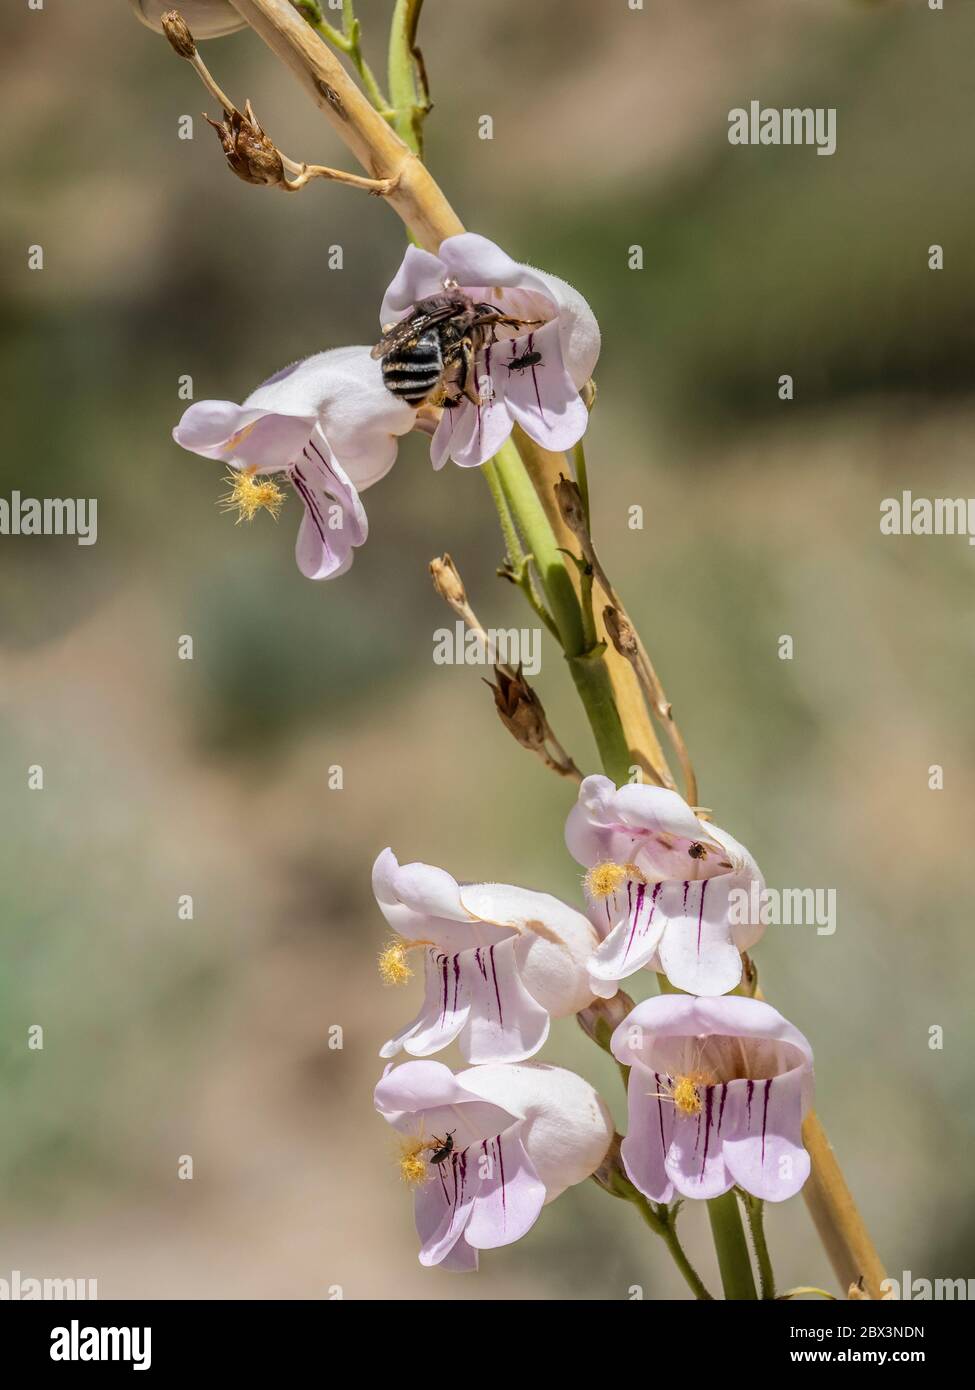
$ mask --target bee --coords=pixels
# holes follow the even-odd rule
[[[454,1150],[454,1135],[457,1131],[451,1131],[446,1133],[443,1139],[433,1136],[431,1146],[434,1150],[430,1159],[431,1164],[441,1165],[451,1156]]]
[[[509,372],[516,371],[520,373],[542,363],[542,357],[540,353],[532,349],[529,340],[529,349],[520,355],[512,358],[505,363]]]
[[[476,406],[482,403],[476,389],[475,368],[477,355],[493,338],[499,324],[514,328],[531,327],[539,321],[526,321],[507,316],[489,304],[476,302],[455,284],[447,282],[443,291],[419,301],[403,320],[385,329],[383,336],[372,350],[372,358],[382,360],[382,377],[387,390],[415,408],[430,400],[433,404],[455,406],[464,395]]]

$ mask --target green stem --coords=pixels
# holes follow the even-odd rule
[[[603,769],[606,775],[618,785],[626,783],[630,776],[630,755],[615,700],[615,693],[602,648],[600,647],[591,652],[568,658],[570,672],[592,728]]]
[[[742,1225],[734,1189],[719,1197],[708,1200],[707,1205],[725,1298],[729,1300],[756,1300],[757,1296],[747,1243]]]
[[[506,549],[506,556],[509,566],[515,571],[524,562],[525,556],[499,476],[494,460],[489,460],[482,465],[481,470],[488,484],[498,514]]]
[[[396,0],[390,31],[388,63],[388,82],[390,97],[392,126],[408,146],[422,159],[423,155],[422,123],[430,107],[421,61],[418,57],[416,46],[416,34],[423,0]]]
[[[678,1238],[673,1214],[669,1210],[665,1216],[653,1211],[650,1204],[642,1194],[629,1198],[638,1209],[649,1227],[663,1239],[680,1272],[696,1298],[702,1301],[713,1301],[713,1297],[709,1292],[688,1258]]]
[[[746,1215],[755,1252],[760,1280],[761,1299],[770,1300],[776,1298],[774,1272],[764,1230],[764,1202],[748,1193],[740,1192]]]
[[[585,648],[583,627],[578,600],[553,532],[514,444],[509,440],[499,449],[494,461],[508,507],[533,557],[549,608],[558,629],[563,648],[570,659],[581,654]]]
[[[362,79],[364,90],[371,104],[390,122],[393,114],[389,103],[361,51],[360,26],[354,14],[352,0],[343,0],[343,30],[337,29],[324,18],[317,0],[292,0],[292,2],[314,30],[327,42],[350,59]]]
[[[500,572],[522,591],[536,614],[556,641],[560,641],[560,636],[555,624],[545,608],[537,592],[531,569],[531,556],[525,553],[493,460],[488,460],[481,468],[489,487],[498,514],[506,550],[506,570]]]
[[[499,449],[494,461],[506,504],[532,556],[574,683],[585,708],[605,773],[620,784],[629,779],[630,757],[602,645],[592,646],[587,637],[579,601],[556,538],[515,445],[509,440]]]
[[[534,486],[514,444],[508,438],[493,459],[507,508],[531,553],[576,688],[587,715],[606,775],[621,784],[630,779],[630,754],[602,647],[588,644],[580,606],[565,561]]]

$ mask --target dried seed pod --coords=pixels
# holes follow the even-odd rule
[[[248,101],[243,114],[236,110],[224,112],[224,119],[219,123],[206,118],[211,126],[216,130],[231,170],[245,182],[258,185],[280,185],[286,182],[281,154],[260,126]]]

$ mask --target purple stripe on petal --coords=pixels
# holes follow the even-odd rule
[[[702,880],[701,887],[697,934],[697,950],[698,958],[700,958],[702,929],[705,894],[709,880]]]
[[[728,1087],[728,1083],[722,1083],[721,1087],[722,1091],[717,1123],[716,1132],[720,1134],[720,1129],[727,1096]]]
[[[495,1140],[497,1148],[501,1188],[502,1209],[506,1220],[507,1215],[506,1198],[506,1185],[503,1156],[501,1135],[499,1134]]]
[[[700,1180],[703,1181],[708,1156],[713,1100],[713,1087],[705,1086],[705,1137]]]
[[[489,948],[489,952],[495,992],[498,1008],[499,1022],[503,1024],[503,1013],[498,980],[495,958],[495,946],[493,943]]]
[[[632,919],[631,929],[623,959],[624,965],[628,957],[637,929],[640,913],[642,909],[645,895],[645,884],[638,884],[637,889],[635,910],[630,906],[630,915]],[[628,902],[630,899],[631,881],[627,880]]]
[[[766,1134],[769,1100],[770,1092],[772,1084],[772,1077],[765,1081],[761,1141],[761,1154],[763,1166],[765,1160]]]
[[[536,364],[532,364],[530,368],[540,417],[543,423],[547,424],[541,400],[536,368]],[[534,332],[528,334],[528,353],[533,352]]]

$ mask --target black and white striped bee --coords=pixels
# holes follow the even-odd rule
[[[476,385],[476,361],[478,353],[493,340],[497,325],[519,328],[532,326],[537,322],[512,318],[486,303],[477,303],[458,287],[448,283],[443,291],[419,301],[404,319],[386,329],[380,341],[372,350],[372,358],[382,360],[383,381],[388,390],[411,406],[418,407],[426,402],[436,405],[455,406],[463,395],[476,405],[481,404]]]

